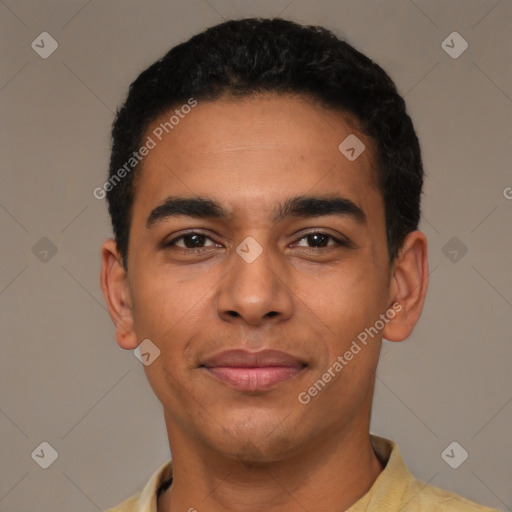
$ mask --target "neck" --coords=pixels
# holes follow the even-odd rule
[[[310,450],[302,449],[293,457],[275,462],[252,465],[225,458],[217,453],[198,452],[196,444],[195,451],[183,450],[173,451],[173,484],[159,499],[157,512],[176,512],[186,510],[205,512],[255,512],[260,511],[301,512],[305,510],[326,511],[345,511],[369,490],[384,468],[374,452],[367,429],[353,429],[335,443],[327,441],[317,442]],[[174,439],[172,446],[185,446],[182,439]]]

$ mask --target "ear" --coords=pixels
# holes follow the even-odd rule
[[[389,301],[390,307],[396,314],[385,326],[383,330],[383,338],[392,341],[402,341],[409,337],[418,321],[422,311],[428,286],[429,275],[427,249],[427,239],[423,232],[417,230],[410,233],[406,237],[393,266],[391,280]]]
[[[118,345],[122,348],[128,350],[133,350],[138,346],[137,337],[134,329],[134,325],[131,296],[130,293],[127,274],[123,266],[121,256],[113,239],[109,239],[102,245],[102,264],[100,282],[110,315],[115,325],[116,330],[115,335]]]

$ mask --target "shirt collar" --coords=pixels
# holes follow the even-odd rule
[[[371,443],[377,456],[385,468],[377,478],[370,489],[354,504],[345,512],[362,512],[367,510],[373,510],[374,505],[379,504],[378,511],[383,512],[394,512],[393,501],[399,495],[404,496],[413,477],[406,466],[398,447],[393,441],[374,435],[370,434]],[[154,473],[139,495],[134,511],[157,512],[157,497],[158,489],[172,477],[172,460],[168,460]]]
[[[368,510],[379,510],[379,512],[396,512],[397,499],[401,500],[407,493],[411,483],[414,479],[413,475],[409,471],[404,461],[401,453],[396,443],[390,440],[371,434],[370,437],[374,451],[384,467],[383,471],[379,475],[369,490],[353,505],[345,512],[362,512]]]

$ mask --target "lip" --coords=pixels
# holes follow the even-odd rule
[[[230,350],[219,353],[205,360],[201,365],[212,376],[235,389],[249,391],[261,391],[270,389],[297,376],[307,365],[292,355],[278,350],[264,350],[257,352],[251,352],[239,349],[240,350]]]

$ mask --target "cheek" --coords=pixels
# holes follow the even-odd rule
[[[137,336],[141,339],[148,338],[153,340],[163,350],[167,347],[172,347],[174,351],[184,351],[188,342],[194,333],[205,328],[205,319],[211,313],[204,310],[210,307],[213,282],[209,280],[180,281],[176,279],[177,273],[169,270],[158,272],[146,271],[133,280],[134,310],[134,319]]]
[[[375,271],[363,265],[359,268],[352,269],[349,275],[340,275],[339,279],[331,280],[330,287],[323,293],[324,298],[321,306],[317,308],[318,314],[331,328],[331,351],[331,356],[343,354],[358,336],[373,325],[385,308],[385,290]]]
[[[142,335],[151,339],[158,340],[162,338],[166,332],[170,330],[186,312],[182,291],[180,288],[180,293],[176,293],[176,288],[170,280],[163,279],[155,273],[149,272],[142,273],[133,279],[133,309],[135,328],[138,335]]]

